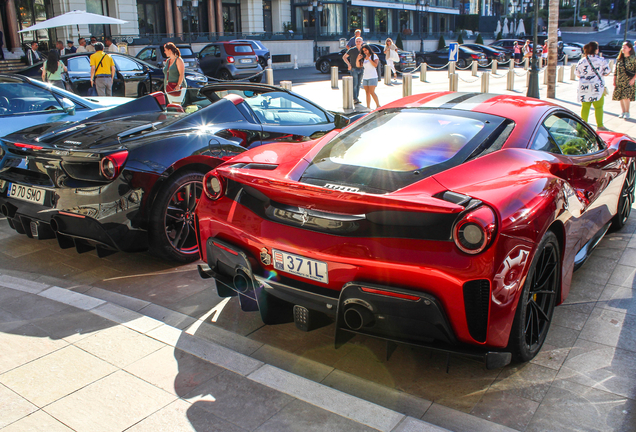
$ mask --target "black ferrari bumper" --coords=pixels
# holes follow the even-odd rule
[[[253,272],[248,256],[241,250],[226,242],[210,238],[205,246],[209,265],[198,267],[202,278],[216,278],[218,295],[222,297],[238,296],[243,311],[259,311],[265,323],[270,324],[283,321],[292,316],[282,305],[294,305],[293,317],[299,327],[304,328],[309,327],[308,321],[311,313],[320,312],[335,319],[335,343],[337,348],[357,333],[386,340],[389,346],[397,342],[482,358],[489,369],[502,367],[511,362],[511,354],[506,352],[495,352],[463,345],[457,341],[441,304],[434,296],[421,292],[372,284],[352,282],[346,284],[339,293],[319,292],[310,285],[299,287],[303,283],[290,280],[276,280]]]

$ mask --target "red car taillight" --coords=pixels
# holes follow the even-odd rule
[[[215,172],[217,171],[211,171],[204,176],[203,185],[203,189],[206,196],[212,200],[217,200],[223,196],[223,189],[224,183],[222,177]]]
[[[100,162],[100,171],[102,176],[109,180],[113,180],[120,174],[125,163],[128,155],[128,150],[117,152],[104,157]]]
[[[477,60],[481,59],[480,58],[480,56],[475,54],[471,54],[472,59]]]
[[[42,148],[44,147],[35,145],[18,143],[14,143],[15,146],[19,148],[29,149],[34,150],[39,150],[44,149]]]
[[[486,206],[482,206],[477,209],[466,214],[462,218],[455,226],[453,232],[454,242],[461,251],[470,254],[477,254],[485,250],[494,238],[496,229],[496,217],[492,209]]]
[[[234,63],[235,61],[234,57],[232,56],[228,56],[227,58],[227,62],[230,63]]]

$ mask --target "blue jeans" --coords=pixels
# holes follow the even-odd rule
[[[353,79],[353,96],[354,100],[359,100],[359,93],[362,82],[363,75],[364,73],[364,69],[362,68],[352,68],[350,72]]]

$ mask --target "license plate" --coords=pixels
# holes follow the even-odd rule
[[[21,185],[13,183],[9,183],[8,187],[7,196],[24,201],[35,203],[43,205],[44,203],[46,191],[42,189],[35,188]]]
[[[273,250],[274,269],[283,271],[315,281],[321,282],[327,284],[328,282],[328,267],[326,263],[301,256],[277,250]]]
[[[250,59],[240,59],[240,63],[252,63],[252,60]]]

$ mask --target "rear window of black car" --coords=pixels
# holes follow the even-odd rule
[[[84,56],[80,56],[76,57],[70,58],[67,61],[67,67],[69,71],[74,72],[90,72],[91,68],[89,58]]]
[[[232,55],[250,54],[254,54],[254,52],[250,44],[226,44],[225,46],[227,54]]]
[[[189,57],[194,56],[192,49],[189,47],[178,47],[180,51],[181,56],[185,57]]]

